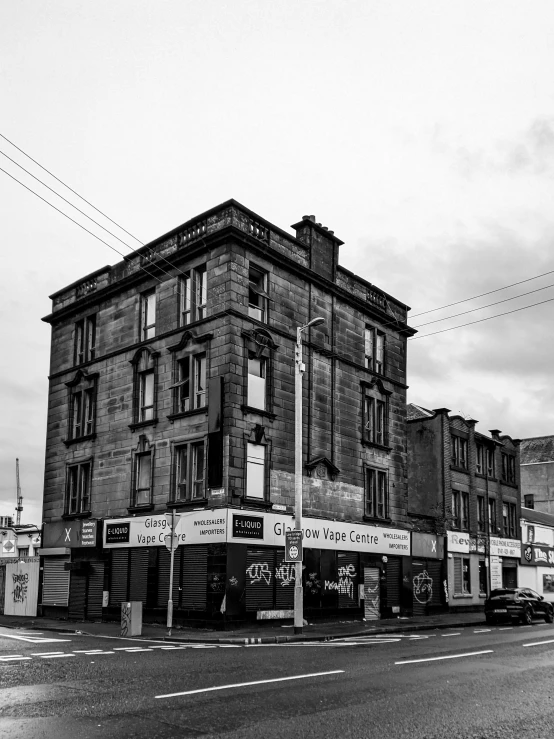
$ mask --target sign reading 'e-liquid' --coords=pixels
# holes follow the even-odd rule
[[[130,532],[130,522],[120,522],[114,523],[106,524],[106,544],[113,543],[129,542]]]
[[[264,521],[262,517],[249,516],[233,514],[233,520],[232,533],[233,537],[247,538],[252,539],[264,539]]]

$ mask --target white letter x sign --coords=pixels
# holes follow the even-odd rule
[[[66,527],[65,532],[65,540],[63,541],[70,541],[70,538],[71,528],[67,529]]]

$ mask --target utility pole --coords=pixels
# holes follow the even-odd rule
[[[17,490],[16,494],[17,498],[16,511],[16,525],[19,526],[21,522],[21,515],[23,508],[23,498],[21,494],[20,480],[19,469],[19,460],[20,459],[16,458],[16,486]]]
[[[173,617],[173,601],[172,597],[173,585],[174,563],[174,553],[177,546],[177,539],[175,531],[177,522],[174,509],[171,510],[171,532],[165,538],[166,547],[170,550],[170,569],[169,592],[167,611],[167,624],[168,636],[171,636]]]

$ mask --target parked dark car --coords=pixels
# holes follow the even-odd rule
[[[545,601],[544,597],[529,588],[505,588],[493,590],[485,602],[485,615],[487,623],[491,624],[500,621],[517,620],[524,624],[531,624],[534,618],[543,618],[548,623],[552,623],[554,619],[554,607],[552,603]]]

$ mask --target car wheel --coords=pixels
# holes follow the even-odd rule
[[[526,625],[530,625],[532,624],[533,614],[532,610],[528,605],[524,610],[522,615],[521,618],[522,623]]]
[[[486,621],[487,625],[493,625],[496,623],[495,619],[491,616],[486,616]]]
[[[545,619],[546,623],[553,623],[554,621],[554,609],[552,608],[548,608],[545,614]]]

